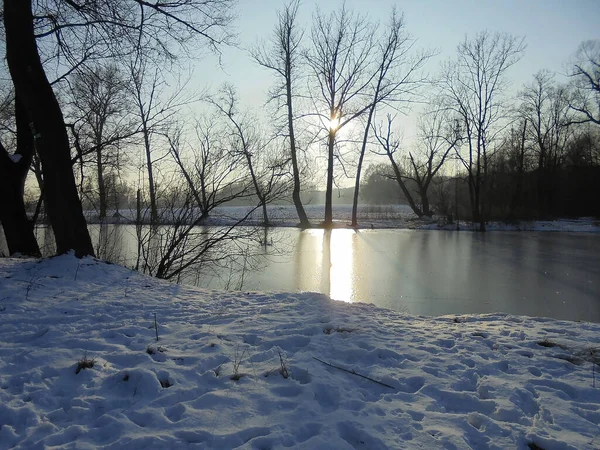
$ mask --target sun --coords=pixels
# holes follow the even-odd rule
[[[340,112],[336,109],[330,116],[328,127],[329,131],[335,131],[339,128],[340,122]]]

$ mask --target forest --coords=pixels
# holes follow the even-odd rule
[[[269,226],[268,204],[293,203],[300,227],[333,227],[333,199],[342,191],[351,193],[353,227],[359,227],[358,204],[405,203],[419,217],[470,220],[483,232],[489,220],[549,219],[563,217],[600,216],[597,182],[600,178],[600,40],[584,41],[571,55],[566,81],[542,67],[526,85],[510,85],[510,69],[526,55],[526,38],[484,30],[467,36],[457,44],[454,57],[433,65],[436,50],[419,48],[418,37],[409,35],[401,10],[390,9],[387,23],[378,24],[342,5],[331,13],[314,10],[310,24],[298,22],[299,0],[283,6],[265,39],[248,47],[251,58],[274,81],[262,104],[248,109],[234,85],[226,83],[211,91],[195,84],[190,68],[202,67],[204,51],[219,55],[223,48],[236,44],[232,0],[153,2],[143,0],[94,2],[82,0],[4,0],[2,45],[6,56],[0,88],[0,219],[10,254],[40,255],[35,233],[36,223],[52,226],[58,254],[73,250],[79,256],[96,254],[85,220],[103,224],[115,220],[123,210],[135,211],[139,245],[137,268],[164,278],[176,277],[182,270],[215,258],[221,244],[253,236],[254,231],[241,227],[252,212],[261,211],[263,226]],[[218,207],[249,204],[248,215],[219,230],[198,230]],[[324,221],[312,224],[303,208],[320,191],[324,191]],[[415,138],[405,143],[399,118],[409,112],[417,117]]]

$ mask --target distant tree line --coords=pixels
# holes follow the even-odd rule
[[[2,11],[7,80],[1,87],[3,108],[0,118],[0,220],[11,253],[40,255],[33,224],[44,214],[53,230],[58,254],[74,249],[76,256],[101,254],[101,246],[93,247],[83,210],[105,224],[124,209],[136,210],[138,249],[136,268],[164,278],[178,279],[184,270],[218,261],[219,247],[229,242],[253,241],[255,235],[242,226],[255,209],[261,212],[263,225],[270,225],[267,204],[286,200],[294,203],[300,227],[312,226],[304,209],[303,193],[317,185],[325,185],[325,213],[321,227],[333,227],[333,193],[348,179],[354,183],[352,226],[358,226],[357,207],[360,197],[369,202],[403,201],[419,216],[441,215],[471,220],[483,231],[488,220],[600,214],[596,195],[600,164],[600,41],[584,41],[573,57],[567,84],[558,83],[551,72],[541,71],[514,97],[508,89],[509,70],[524,55],[524,40],[507,34],[483,31],[459,43],[455,57],[443,63],[435,76],[426,76],[424,69],[435,52],[416,48],[416,40],[407,33],[403,15],[391,9],[388,23],[380,26],[343,6],[329,14],[315,10],[310,29],[303,29],[298,22],[299,1],[293,0],[280,10],[271,38],[253,46],[249,56],[275,80],[266,100],[267,126],[256,111],[243,109],[235,86],[225,85],[215,92],[196,92],[186,76],[191,66],[204,64],[195,49],[202,47],[217,53],[233,42],[233,0],[178,0],[166,3],[137,0],[94,2],[79,0],[5,0]],[[201,227],[220,205],[250,203],[247,216],[217,232]],[[404,146],[396,116],[424,103],[414,144]],[[175,226],[168,229],[158,226],[167,221]]]
[[[399,140],[393,137],[390,115],[386,126],[373,131],[391,165],[375,165],[364,183],[369,201],[375,201],[379,192],[386,192],[409,204],[417,216],[431,216],[434,210],[429,207],[433,199],[437,212],[451,218],[455,215],[479,223],[479,229],[483,231],[487,220],[508,220],[600,215],[596,183],[600,174],[600,128],[597,123],[600,112],[600,92],[598,86],[600,75],[600,41],[589,41],[582,43],[574,58],[569,83],[557,83],[554,74],[543,69],[512,98],[506,94],[504,72],[522,53],[522,43],[509,36],[483,32],[470,41],[466,39],[458,48],[459,58],[444,65],[433,104],[442,106],[424,113],[420,120],[418,140],[414,148],[403,149]]]

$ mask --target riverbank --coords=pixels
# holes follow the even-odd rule
[[[46,260],[0,259],[0,448],[61,448],[162,449],[166,448],[241,449],[269,448],[322,449],[502,448],[559,450],[592,449],[600,445],[600,388],[596,375],[600,340],[600,324],[496,314],[429,317],[408,315],[363,304],[345,304],[314,293],[259,293],[210,291],[156,280],[116,265],[65,255]]]
[[[444,218],[436,216],[432,218],[418,218],[407,205],[358,205],[358,229],[426,229],[457,230],[457,222],[449,223]],[[486,225],[487,231],[552,231],[575,232],[600,232],[600,219],[589,217],[585,218],[530,221],[518,220],[510,222],[492,221]],[[229,226],[236,223],[247,215],[252,208],[237,206],[216,208],[202,225],[211,226]],[[270,227],[299,227],[296,211],[292,205],[268,205]],[[333,212],[333,228],[350,228],[352,213],[352,205],[335,205]],[[133,210],[122,210],[118,212],[112,210],[102,222],[108,224],[128,224],[135,223],[137,212]],[[313,228],[321,228],[324,212],[324,205],[306,205],[305,209]],[[263,226],[262,210],[256,208],[243,223],[249,226]],[[478,230],[478,224],[462,221],[458,221],[458,230],[473,231]],[[86,212],[86,218],[89,224],[101,224],[96,212]],[[173,222],[174,211],[168,214],[164,214],[161,223],[167,225]]]

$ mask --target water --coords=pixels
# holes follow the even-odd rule
[[[330,232],[319,230],[283,230],[295,242],[291,258],[282,257],[267,266],[264,271],[248,281],[245,288],[265,290],[273,289],[311,291],[325,293],[338,300],[368,302],[384,307],[416,314],[431,315],[504,312],[515,314],[552,317],[569,320],[584,320],[600,322],[600,235],[587,233],[511,232],[474,233],[470,232],[398,230],[372,230],[355,232],[351,230],[337,229]]]
[[[267,230],[262,245],[255,245],[261,270],[244,273],[243,290],[313,291],[326,294],[337,300],[368,303],[413,314],[432,315],[504,312],[514,314],[600,322],[600,235],[591,233],[513,232],[474,233],[470,232],[398,230],[371,230],[355,231],[346,229],[302,231],[288,227]],[[90,227],[94,242],[108,238],[112,260],[130,266],[135,263],[135,226],[121,225],[102,236],[97,225]],[[199,286],[209,288],[221,288],[229,270],[223,267],[221,276],[203,274],[196,279]]]

